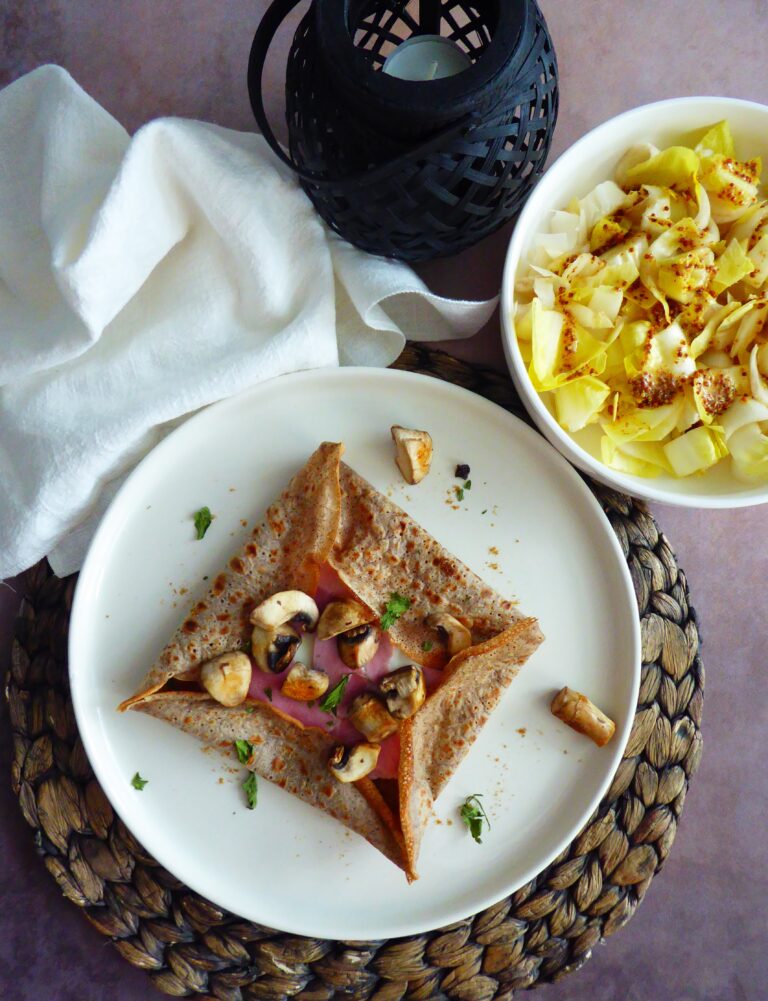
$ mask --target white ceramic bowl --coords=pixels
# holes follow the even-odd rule
[[[727,459],[700,476],[679,479],[669,476],[648,479],[613,471],[600,460],[599,429],[594,425],[574,434],[563,430],[532,385],[518,347],[512,324],[515,281],[525,270],[534,236],[547,230],[550,211],[564,208],[573,197],[583,197],[598,183],[612,177],[619,158],[634,142],[649,141],[662,148],[683,140],[691,132],[726,118],[730,123],[739,156],[750,158],[760,155],[768,165],[768,106],[743,100],[712,97],[690,97],[657,102],[622,113],[583,136],[552,165],[532,193],[517,223],[508,248],[503,278],[501,305],[504,349],[512,378],[526,409],[542,433],[570,461],[593,478],[632,496],[674,505],[707,508],[731,508],[768,502],[768,484],[747,484],[733,476]]]

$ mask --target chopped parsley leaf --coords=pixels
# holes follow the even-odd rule
[[[331,689],[327,693],[319,703],[319,707],[323,712],[330,713],[337,716],[337,709],[343,696],[351,675],[348,673]]]
[[[428,652],[433,649],[434,644],[432,641],[428,640],[422,643],[421,648],[423,652]]]
[[[272,702],[273,700],[273,694],[272,689],[271,687],[267,687],[264,689],[264,693],[269,701]]]
[[[460,487],[454,487],[457,499],[461,502],[464,498],[464,489]]]
[[[486,514],[488,509],[484,509],[481,513],[482,515]]]
[[[255,774],[251,772],[242,784],[242,787],[246,795],[248,808],[252,810],[256,807],[257,801],[257,779]]]
[[[251,714],[255,712],[255,707],[253,706],[248,706],[244,709],[247,713]]]
[[[391,592],[390,598],[385,607],[385,611],[380,620],[381,629],[386,632],[411,606],[411,600],[397,592]]]
[[[246,764],[252,755],[253,749],[253,745],[247,740],[243,739],[239,739],[234,742],[234,746],[239,760],[241,764]]]
[[[147,784],[149,780],[143,779],[137,770],[131,781],[133,788],[141,792]]]
[[[487,826],[489,831],[491,827],[490,822],[486,813],[480,801],[482,794],[473,794],[468,796],[459,811],[461,818],[468,828],[472,837],[478,844],[482,843],[481,836],[484,822]]]
[[[464,484],[464,489],[467,490],[471,489],[472,483],[470,479],[467,479],[465,483]]]
[[[196,536],[197,540],[201,540],[205,535],[212,522],[212,514],[208,506],[204,506],[194,514],[194,524],[196,531]]]

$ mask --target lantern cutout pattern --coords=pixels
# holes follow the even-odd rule
[[[277,141],[265,113],[262,89],[264,62],[275,33],[299,0],[275,0],[263,17],[254,38],[248,69],[248,89],[256,121],[275,153],[294,170],[323,220],[342,237],[367,252],[414,262],[450,255],[474,244],[516,216],[543,171],[557,117],[558,81],[556,57],[543,15],[534,0],[315,0],[297,27],[287,59],[286,86],[287,153]]]

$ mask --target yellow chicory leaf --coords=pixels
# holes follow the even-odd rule
[[[714,254],[709,247],[697,247],[662,263],[659,267],[657,282],[660,289],[667,297],[683,304],[690,303],[698,290],[706,287],[710,279],[709,268],[714,264]]]
[[[702,161],[700,179],[702,185],[709,195],[712,217],[718,224],[733,222],[757,202],[761,163],[760,158],[748,161],[738,161],[717,154]]]
[[[584,376],[561,385],[555,391],[555,403],[557,420],[564,429],[570,432],[576,432],[595,420],[610,392],[609,387],[603,382],[591,376]]]
[[[764,434],[757,423],[750,423],[733,434],[728,443],[733,460],[734,471],[739,478],[746,481],[768,481],[768,435]]]
[[[712,289],[716,296],[746,276],[750,274],[754,267],[753,263],[738,240],[732,239],[728,244],[725,250],[717,260],[717,270],[712,280]]]
[[[734,143],[729,124],[727,120],[722,120],[709,128],[695,146],[695,152],[701,157],[708,157],[714,155],[721,155],[727,157],[735,157]]]
[[[765,284],[768,279],[768,232],[765,232],[757,241],[749,251],[748,258],[751,262],[752,266],[752,270],[745,278],[745,282],[754,288],[759,288]]]
[[[682,146],[671,146],[646,160],[626,170],[627,181],[634,185],[653,185],[682,190],[692,190],[699,163],[699,157],[692,149]]]
[[[683,477],[704,471],[715,464],[728,453],[725,441],[725,435],[720,427],[713,425],[708,427],[701,426],[688,431],[664,445],[663,450],[676,476]]]
[[[609,245],[613,245],[622,240],[630,227],[630,221],[624,218],[615,218],[606,216],[601,218],[595,224],[590,234],[590,249],[594,254]]]
[[[720,416],[719,423],[723,430],[727,441],[735,433],[743,427],[751,423],[760,423],[768,420],[768,406],[752,398],[739,398]]]
[[[561,313],[553,310],[546,310],[536,298],[531,306],[532,356],[531,369],[536,382],[543,388],[547,388],[554,379],[560,363],[563,342],[562,338],[565,319]]]
[[[617,446],[622,447],[627,443],[636,441],[647,442],[660,442],[675,428],[684,404],[682,394],[677,400],[663,406],[651,408],[637,408],[615,421],[602,423],[603,431]]]
[[[715,334],[722,327],[724,331],[730,329],[746,312],[752,308],[752,302],[742,304],[736,300],[720,307],[709,319],[700,333],[695,337],[690,346],[690,354],[695,359],[708,350],[713,341]],[[730,345],[733,336],[732,332],[727,344]]]
[[[645,478],[653,478],[666,471],[669,467],[660,445],[651,443],[647,447],[655,451],[645,453],[641,451],[642,446],[635,443],[631,443],[620,448],[608,437],[604,435],[601,439],[601,457],[603,462],[611,468],[621,472]],[[629,449],[635,450],[635,454],[631,454]],[[664,461],[657,461],[659,458]]]

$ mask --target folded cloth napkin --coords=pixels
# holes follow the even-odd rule
[[[407,265],[366,255],[337,238],[322,223],[303,191],[258,135],[235,132],[198,121],[161,118],[131,136],[60,68],[47,66],[26,75],[0,94],[0,577],[14,575],[48,553],[57,574],[78,570],[100,515],[128,472],[167,432],[198,409],[276,375],[302,369],[349,364],[386,366],[400,354],[405,338],[432,340],[470,336],[489,318],[495,302],[456,302],[433,295]]]

